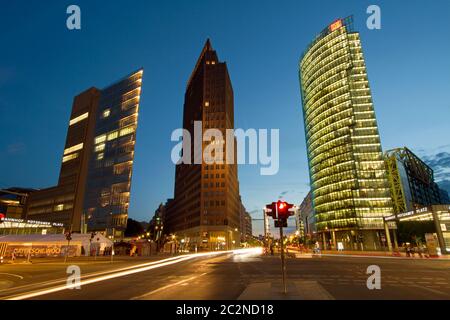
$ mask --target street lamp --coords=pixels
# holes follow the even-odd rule
[[[172,239],[173,243],[174,241],[174,254],[178,253],[177,252],[177,248],[176,235],[174,234],[173,233],[171,237]]]

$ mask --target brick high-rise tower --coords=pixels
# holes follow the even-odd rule
[[[233,91],[226,64],[220,61],[208,38],[188,82],[185,96],[183,122],[183,128],[190,132],[192,139],[191,156],[192,164],[180,164],[176,165],[174,200],[167,209],[166,224],[166,230],[174,235],[184,246],[192,249],[215,250],[229,249],[239,245],[240,233],[240,205],[236,158],[236,153],[234,153],[234,164],[220,163],[208,164],[203,160],[201,164],[194,164],[194,127],[196,122],[201,121],[202,133],[211,128],[220,130],[225,139],[227,129],[234,129],[234,104]],[[224,141],[202,142],[202,151],[210,143],[222,144],[224,156],[227,151]]]

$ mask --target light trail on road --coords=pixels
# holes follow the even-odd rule
[[[37,290],[33,292],[5,297],[1,299],[8,300],[23,300],[62,291],[67,290],[72,290],[79,286],[87,285],[116,278],[130,275],[155,269],[193,259],[204,257],[226,254],[256,254],[261,252],[262,248],[251,248],[247,249],[242,249],[226,251],[208,252],[191,254],[175,257],[173,257],[157,261],[130,267],[124,268],[109,272],[105,271],[106,275],[100,276],[90,275],[95,277],[84,280],[82,278],[79,283],[67,284],[47,289]]]
[[[143,263],[126,267],[115,269],[97,272],[90,273],[80,276],[80,279],[86,279],[97,276],[128,270],[132,269],[161,263],[163,261],[169,261],[178,259],[183,256],[177,256],[175,257],[167,258],[163,260],[159,260],[151,262]],[[67,277],[63,278],[52,280],[36,283],[29,284],[12,288],[12,289],[17,290],[46,286],[55,285],[63,283],[67,281]],[[65,264],[65,266],[69,266],[71,264]],[[1,294],[1,289],[0,292]]]
[[[5,275],[20,278],[18,279],[22,279],[25,277],[16,274],[6,273],[0,273],[0,275]]]

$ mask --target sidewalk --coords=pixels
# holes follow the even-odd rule
[[[321,251],[321,254],[314,254],[311,250],[301,253],[297,250],[289,248],[289,253],[294,253],[300,257],[304,255],[316,257],[321,256],[331,256],[354,257],[375,257],[394,258],[398,258],[416,260],[450,260],[450,255],[432,256],[426,256],[424,253],[421,258],[417,253],[413,256],[408,257],[405,252],[399,252],[377,251],[349,251],[325,250]]]

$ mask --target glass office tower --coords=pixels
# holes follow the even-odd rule
[[[84,203],[84,219],[87,223],[88,230],[106,230],[108,234],[116,233],[119,237],[125,229],[127,223],[132,171],[138,115],[143,70],[141,69],[110,86],[102,90],[97,111],[95,131],[92,154],[90,158]]]
[[[383,216],[391,215],[393,211],[379,136],[359,33],[353,31],[352,17],[337,20],[321,32],[309,46],[301,58],[299,69],[307,150],[317,230],[323,243],[327,248],[336,247],[339,242],[347,249],[379,249],[385,238],[383,228]]]
[[[75,232],[98,231],[110,235],[114,231],[118,238],[122,235],[127,223],[134,149],[143,70],[141,69],[102,90],[93,87],[81,93],[74,98],[58,182],[57,186],[30,193],[24,217],[34,220],[63,223],[66,228]]]
[[[143,70],[141,69],[102,90],[93,87],[76,96],[73,102],[59,177],[58,185],[31,193],[27,202],[25,217],[32,220],[62,223],[66,228],[75,232],[98,231],[111,235],[114,230],[119,238],[126,227],[130,194],[131,176],[134,153],[135,139]]]

